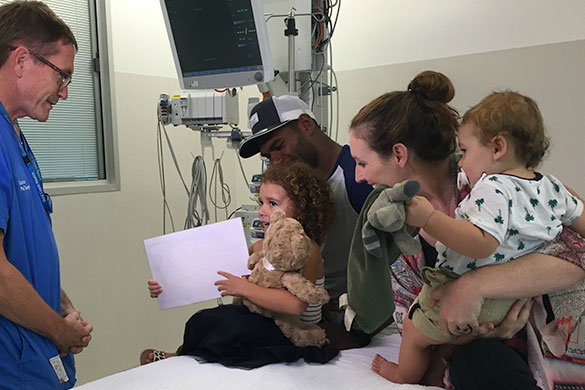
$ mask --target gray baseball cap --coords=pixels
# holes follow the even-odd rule
[[[306,114],[315,120],[315,116],[311,111],[308,105],[298,97],[293,95],[282,95],[284,96],[271,97],[255,105],[250,112],[249,125],[252,131],[252,135],[244,140],[241,144],[239,151],[240,157],[247,158],[259,153],[259,139],[284,126],[290,122],[298,119],[302,114]]]

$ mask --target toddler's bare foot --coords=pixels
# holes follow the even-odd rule
[[[140,364],[142,365],[165,359],[171,357],[178,355],[175,353],[166,352],[152,349],[147,349],[141,352],[140,359]]]
[[[398,366],[397,364],[389,361],[377,353],[372,362],[372,371],[377,374],[391,381],[395,382],[395,373]]]

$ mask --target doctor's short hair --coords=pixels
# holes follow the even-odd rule
[[[332,224],[334,219],[334,207],[330,195],[330,191],[328,183],[318,175],[316,171],[304,162],[298,161],[292,161],[271,165],[262,175],[262,182],[276,184],[283,187],[294,206],[296,214],[296,219],[300,222],[304,229],[306,234],[318,244],[322,244],[328,231]]]
[[[13,47],[22,46],[35,51],[40,56],[49,56],[57,53],[58,49],[57,43],[72,44],[77,52],[78,47],[77,42],[70,28],[45,4],[39,1],[28,1],[18,0],[0,6],[0,68],[5,64],[9,54],[9,48]]]
[[[481,101],[466,112],[463,117],[462,124],[471,123],[475,124],[481,130],[480,138],[483,143],[487,143],[500,134],[513,144],[516,157],[525,164],[526,168],[534,168],[538,166],[544,157],[550,145],[550,140],[546,135],[542,116],[537,104],[534,100],[517,92],[507,90],[500,92],[495,92],[485,97]]]

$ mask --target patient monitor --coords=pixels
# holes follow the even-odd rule
[[[160,95],[157,109],[159,119],[163,124],[167,124],[193,126],[217,126],[225,124],[237,124],[239,120],[239,113],[238,96],[236,92],[225,92],[223,93],[212,91],[203,92],[175,94],[171,96],[164,94]]]
[[[208,89],[234,87],[267,82],[274,78],[266,26],[261,0],[160,0],[180,83],[182,89]]]

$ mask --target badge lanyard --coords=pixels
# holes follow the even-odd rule
[[[30,173],[44,208],[48,215],[53,212],[52,201],[49,195],[44,192],[41,173],[37,161],[32,153],[27,141],[21,130],[20,135],[22,141],[16,140],[20,148],[21,155]],[[0,112],[6,121],[13,127],[13,123],[0,102]],[[18,137],[15,131],[11,131],[14,137],[18,138]]]

